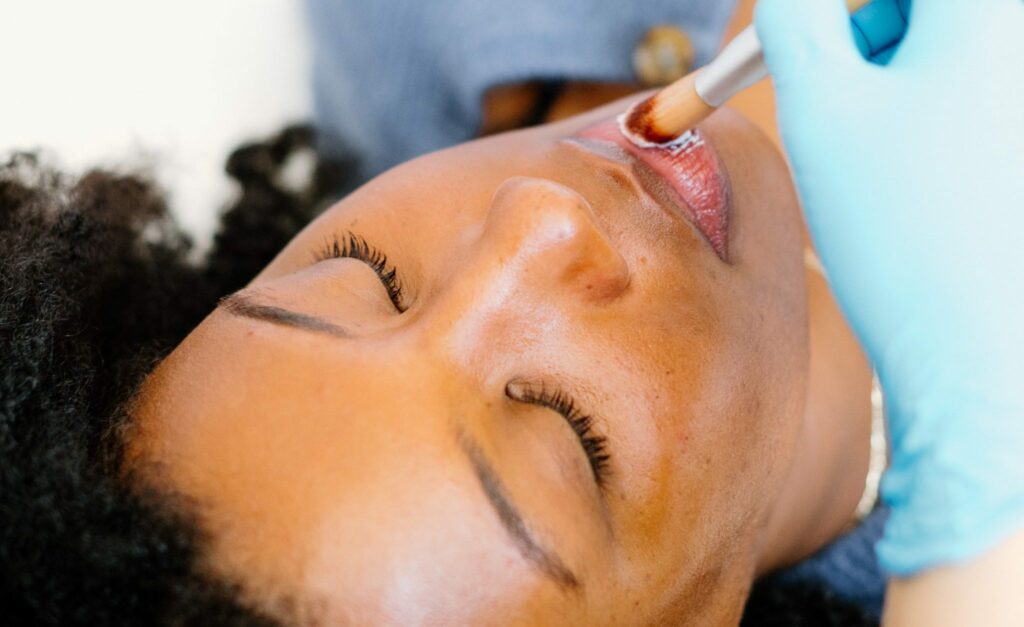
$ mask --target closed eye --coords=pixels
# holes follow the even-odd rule
[[[595,482],[600,488],[604,488],[610,470],[609,465],[611,457],[608,451],[606,438],[595,433],[593,429],[593,418],[581,411],[572,397],[558,390],[552,390],[542,385],[535,386],[516,381],[506,385],[505,392],[508,397],[519,402],[546,407],[555,411],[562,415],[576,434],[589,462]]]
[[[372,268],[385,288],[390,301],[399,313],[405,312],[408,308],[404,304],[402,286],[397,276],[397,269],[388,262],[388,258],[380,249],[370,245],[365,239],[353,233],[349,232],[341,235],[336,235],[314,254],[314,263],[329,259],[351,258],[361,261]]]

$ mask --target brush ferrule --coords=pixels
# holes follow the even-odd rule
[[[745,29],[721,51],[717,57],[700,71],[695,80],[695,88],[698,95],[710,106],[719,107],[737,93],[759,81],[768,74],[764,61],[760,41],[753,25]]]

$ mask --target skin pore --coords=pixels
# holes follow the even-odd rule
[[[128,434],[128,464],[148,482],[188,497],[210,535],[208,568],[242,585],[249,598],[281,614],[345,624],[534,624],[557,617],[560,624],[735,623],[753,577],[804,556],[842,531],[860,495],[867,458],[868,374],[820,278],[806,270],[801,222],[785,166],[769,141],[733,111],[720,111],[700,126],[724,165],[731,185],[729,257],[724,262],[694,228],[646,190],[633,168],[564,139],[626,108],[619,102],[578,118],[463,145],[404,164],[359,189],[313,222],[243,291],[225,301],[164,361],[142,387]]]

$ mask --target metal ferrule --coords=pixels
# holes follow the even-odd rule
[[[695,80],[695,88],[699,96],[710,106],[717,107],[723,104],[735,94],[759,81],[768,74],[763,58],[761,44],[753,25],[745,29],[723,49],[719,55],[699,72]]]

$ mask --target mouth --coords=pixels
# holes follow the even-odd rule
[[[691,130],[675,141],[665,144],[642,148],[635,145],[622,135],[617,121],[613,118],[583,129],[575,135],[585,149],[591,143],[607,146],[612,145],[645,166],[658,180],[654,183],[668,190],[668,196],[674,196],[671,209],[693,224],[723,261],[728,261],[728,245],[730,189],[724,168],[713,147],[699,130]],[[645,184],[648,177],[640,177]]]

